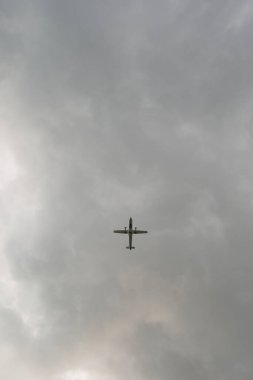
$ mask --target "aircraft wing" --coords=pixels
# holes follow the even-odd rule
[[[112,232],[117,233],[127,234],[128,232],[129,231],[124,229],[122,230],[115,230]]]
[[[133,230],[133,233],[136,234],[146,233],[149,231],[139,230]]]

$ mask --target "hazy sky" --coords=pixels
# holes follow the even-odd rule
[[[0,379],[8,380],[252,380],[253,376],[253,113],[253,3],[249,0],[0,0],[0,305]],[[112,234],[113,229],[127,226],[130,215],[137,227],[149,230],[149,234],[134,237],[135,251],[126,250],[127,236]]]

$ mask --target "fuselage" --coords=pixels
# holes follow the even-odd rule
[[[129,222],[129,227],[128,231],[129,239],[129,248],[131,251],[132,247],[132,238],[133,230],[132,225],[133,227],[132,217],[130,217]]]

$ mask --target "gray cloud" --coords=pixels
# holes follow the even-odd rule
[[[252,343],[252,236],[251,232],[252,210],[252,77],[252,6],[249,1],[206,2],[194,0],[160,2],[145,1],[117,2],[46,1],[0,2],[1,37],[0,142],[1,277],[0,286],[0,374],[6,380],[27,379],[74,380],[154,379],[251,379],[253,372],[251,361]],[[136,238],[136,252],[125,252],[126,238],[112,235],[113,228],[125,226],[131,214],[138,227],[148,228],[150,234]]]

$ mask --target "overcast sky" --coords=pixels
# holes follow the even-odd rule
[[[249,0],[24,0],[0,0],[0,379],[8,380],[253,380],[253,131],[253,3]],[[112,234],[113,229],[127,226],[130,215],[137,226],[150,232],[134,238],[135,251],[126,250],[127,236]]]

